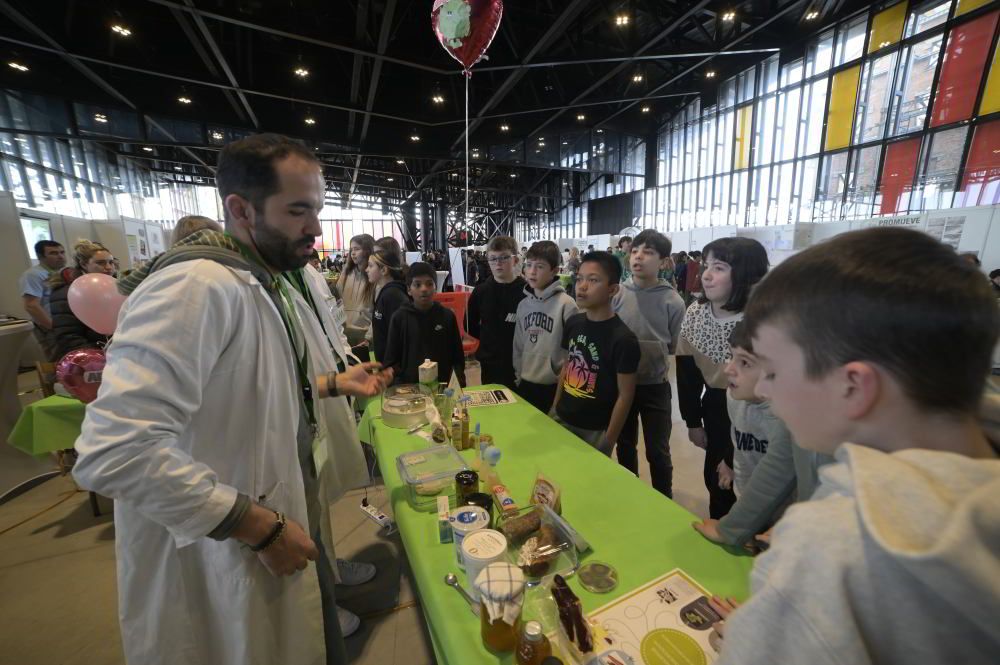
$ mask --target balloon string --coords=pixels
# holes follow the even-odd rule
[[[465,171],[465,188],[464,211],[464,226],[468,229],[469,217],[468,209],[469,201],[469,183],[470,179],[469,166],[469,85],[470,75],[466,75],[465,78]]]

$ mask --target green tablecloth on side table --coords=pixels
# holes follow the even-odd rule
[[[586,592],[572,576],[568,581],[589,612],[677,567],[682,569],[713,593],[743,599],[748,595],[751,558],[732,553],[703,539],[691,526],[695,516],[663,496],[524,401],[508,405],[470,409],[471,420],[482,424],[482,432],[492,435],[503,456],[496,469],[520,506],[526,504],[536,474],[540,471],[562,487],[562,513],[593,547],[580,561],[597,560],[611,564],[619,571],[619,584],[613,592],[599,595]],[[439,664],[463,665],[494,662],[513,663],[512,655],[499,659],[483,648],[477,619],[466,609],[460,596],[442,582],[447,572],[455,572],[464,586],[469,586],[464,574],[456,567],[454,545],[438,543],[436,513],[418,512],[409,507],[394,461],[400,453],[429,447],[425,439],[385,426],[380,417],[380,401],[370,404],[358,428],[363,441],[373,443],[414,576]],[[472,460],[472,450],[461,453]]]
[[[65,449],[72,449],[80,433],[85,414],[86,405],[76,399],[55,395],[35,402],[25,407],[8,439],[10,445],[32,455],[39,456]]]

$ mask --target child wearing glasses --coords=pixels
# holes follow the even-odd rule
[[[511,389],[516,388],[512,352],[518,304],[525,298],[526,281],[520,276],[519,261],[516,240],[507,236],[496,236],[491,239],[487,247],[487,259],[491,273],[488,279],[475,288],[470,298],[468,309],[468,329],[470,335],[480,340],[480,345],[475,357],[481,364],[482,384],[501,384]]]

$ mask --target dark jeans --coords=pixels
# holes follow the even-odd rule
[[[672,428],[671,415],[671,389],[669,383],[636,385],[635,397],[617,442],[617,458],[620,464],[634,474],[638,475],[638,431],[640,417],[643,429],[646,458],[649,463],[652,484],[655,489],[668,497],[672,497],[672,466],[669,443]]]
[[[537,384],[523,380],[517,385],[516,394],[547,415],[552,406],[555,396],[557,386],[555,383],[551,384]]]
[[[480,360],[482,384],[500,384],[512,390],[517,391],[514,371],[512,363],[508,360],[507,362],[488,360]]]
[[[709,510],[711,519],[720,519],[727,514],[735,502],[736,497],[732,489],[726,490],[719,488],[717,465],[724,460],[732,468],[734,451],[731,435],[731,424],[728,414],[725,389],[707,388],[702,398],[703,422],[707,437],[707,448],[705,452],[704,479],[710,497]]]

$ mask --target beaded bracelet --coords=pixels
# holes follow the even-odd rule
[[[284,532],[287,523],[286,516],[282,513],[276,511],[277,522],[272,531],[266,539],[256,546],[251,546],[250,550],[255,553],[259,553],[270,547],[280,539]]]

